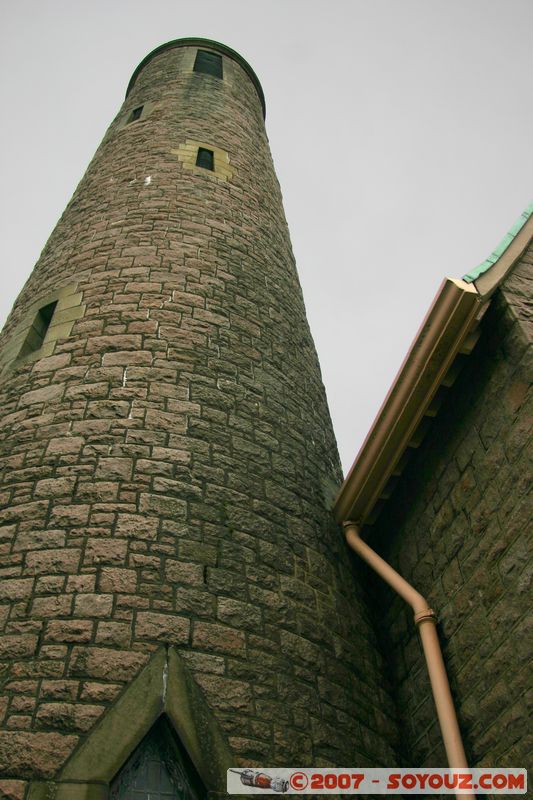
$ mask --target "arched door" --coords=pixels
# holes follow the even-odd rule
[[[169,722],[165,717],[161,717],[151,729],[111,783],[110,800],[205,800],[206,791],[189,757],[182,746]]]

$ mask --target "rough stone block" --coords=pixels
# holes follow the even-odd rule
[[[37,482],[35,489],[35,495],[38,497],[54,498],[55,497],[70,496],[72,493],[76,478],[69,478],[64,477],[60,478],[43,479]]]
[[[48,511],[49,501],[46,500],[31,502],[14,504],[0,511],[0,522],[9,522],[16,521],[27,522],[31,521],[34,523],[43,519]]]
[[[21,657],[28,658],[36,653],[38,642],[38,637],[33,635],[24,634],[18,635],[4,635],[0,637],[0,659],[13,659]]]
[[[203,673],[197,673],[195,679],[204,691],[212,708],[222,712],[233,714],[240,712],[252,713],[253,709],[251,686],[247,683],[240,681],[231,680],[222,676]]]
[[[193,647],[197,649],[204,650],[210,652],[221,653],[244,656],[246,648],[245,634],[241,631],[233,628],[218,624],[198,621],[194,623],[193,636]]]
[[[89,565],[101,564],[110,565],[123,565],[126,559],[127,550],[128,544],[126,540],[101,538],[90,538],[87,543],[84,559],[84,564]]]
[[[34,579],[32,578],[28,578],[24,579],[5,579],[0,582],[0,600],[23,600],[30,597],[33,589]]]
[[[65,389],[65,384],[60,383],[54,384],[38,389],[32,390],[22,394],[19,401],[20,408],[32,405],[57,401],[62,397]]]
[[[74,616],[85,617],[91,617],[106,618],[111,615],[113,604],[113,595],[96,593],[88,594],[80,594],[75,595],[74,612]]]
[[[33,550],[42,549],[59,548],[65,545],[66,535],[65,530],[38,530],[34,531],[20,531],[14,544],[14,550]]]
[[[69,668],[69,675],[87,678],[97,678],[115,681],[131,680],[146,662],[148,658],[147,653],[131,652],[125,652],[119,649],[96,647],[87,648],[75,647],[73,651]]]
[[[128,569],[112,568],[105,567],[101,569],[99,583],[99,587],[102,592],[134,593],[137,585],[137,574],[135,570]]]
[[[73,701],[76,699],[80,685],[78,681],[56,680],[43,680],[41,684],[40,699],[69,700]]]
[[[104,710],[104,706],[100,705],[93,705],[82,703],[75,704],[63,702],[52,702],[50,703],[41,703],[38,708],[36,716],[36,722],[38,726],[66,731],[85,732],[89,730],[100,716]]]
[[[94,336],[89,339],[86,348],[86,352],[90,354],[99,352],[106,353],[117,351],[136,351],[142,349],[142,337],[139,335],[112,335],[110,336]]]
[[[11,780],[0,780],[0,796],[5,800],[24,800],[27,784],[25,781]]]
[[[140,514],[117,514],[116,535],[122,537],[131,537],[135,539],[144,539],[151,540],[156,538],[159,525],[159,520],[152,517],[145,517]]]
[[[32,616],[45,618],[56,617],[69,616],[72,609],[72,595],[53,595],[55,596],[39,597],[34,598],[32,606]]]
[[[149,351],[139,351],[131,350],[129,351],[118,351],[110,353],[105,353],[102,360],[103,366],[113,366],[118,365],[122,366],[139,365],[151,365],[153,360],[153,354]],[[130,333],[141,332],[138,328],[134,328],[134,324],[129,326]]]
[[[169,496],[146,493],[141,493],[140,500],[139,509],[141,513],[156,514],[161,517],[168,517],[174,520],[185,520],[187,512],[187,504],[183,501]]]
[[[226,597],[219,597],[217,604],[217,616],[220,621],[236,628],[240,628],[257,632],[262,628],[262,617],[260,609],[250,603],[246,603]]]
[[[84,701],[92,701],[98,703],[112,701],[123,688],[120,684],[89,682],[83,684],[80,695],[80,699]]]
[[[77,571],[81,555],[80,549],[74,548],[65,548],[42,551],[29,552],[26,557],[26,566],[25,570],[26,574],[34,575],[43,574],[71,573]]]
[[[73,504],[71,505],[55,505],[52,511],[51,520],[53,525],[64,526],[81,526],[86,524],[88,520],[89,510],[89,505]]]
[[[213,566],[217,564],[217,550],[216,546],[207,544],[200,542],[181,540],[179,546],[179,555],[186,561],[190,560]]]
[[[167,558],[165,561],[165,574],[166,580],[172,583],[201,586],[204,582],[204,568],[198,564],[183,562],[173,559]]]
[[[183,644],[187,643],[189,639],[190,622],[187,618],[151,612],[145,612],[139,611],[137,615],[134,631],[135,638],[140,639],[146,639],[173,644]]]
[[[131,625],[126,623],[114,622],[99,622],[95,642],[99,644],[128,648],[130,643],[132,632]]]
[[[95,476],[97,480],[116,479],[130,481],[132,474],[132,467],[133,463],[132,459],[126,458],[115,458],[100,458],[97,465]]]
[[[46,456],[63,455],[73,455],[79,452],[84,443],[84,439],[82,437],[70,436],[58,437],[50,439],[46,452]]]
[[[90,642],[92,637],[93,629],[93,622],[90,620],[53,620],[48,623],[46,630],[45,640],[57,642]]]

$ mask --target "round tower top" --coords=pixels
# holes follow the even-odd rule
[[[218,52],[236,61],[244,70],[251,80],[257,92],[262,108],[264,118],[266,115],[266,108],[264,94],[258,78],[253,69],[241,55],[229,47],[221,43],[203,38],[189,37],[169,41],[159,46],[149,53],[140,63],[135,70],[129,82],[126,93],[127,98],[139,74],[142,70],[153,58],[166,50],[178,47],[204,47]]]

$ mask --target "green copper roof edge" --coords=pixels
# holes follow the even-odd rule
[[[497,246],[487,259],[478,266],[463,276],[463,280],[468,283],[473,282],[493,266],[508,248],[516,236],[533,214],[533,201],[532,201]]]
[[[190,46],[205,47],[219,52],[237,62],[244,70],[248,75],[254,85],[260,101],[264,119],[266,116],[266,105],[263,90],[257,75],[249,64],[241,55],[231,48],[217,41],[196,37],[188,37],[169,41],[159,46],[149,53],[140,63],[135,70],[131,78],[126,91],[127,98],[139,74],[146,65],[157,55],[169,49],[179,47]]]

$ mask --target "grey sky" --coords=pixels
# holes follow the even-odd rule
[[[531,100],[533,3],[529,0],[259,0],[150,0],[4,0],[0,5],[1,142],[3,275],[0,317],[2,323],[121,102],[132,71],[148,52],[165,41],[186,36],[205,36],[232,46],[250,62],[264,87],[267,105],[267,129],[282,190],[309,319],[319,355],[344,468],[348,469],[444,275],[461,276],[485,258],[519,216],[533,195],[533,104]]]

